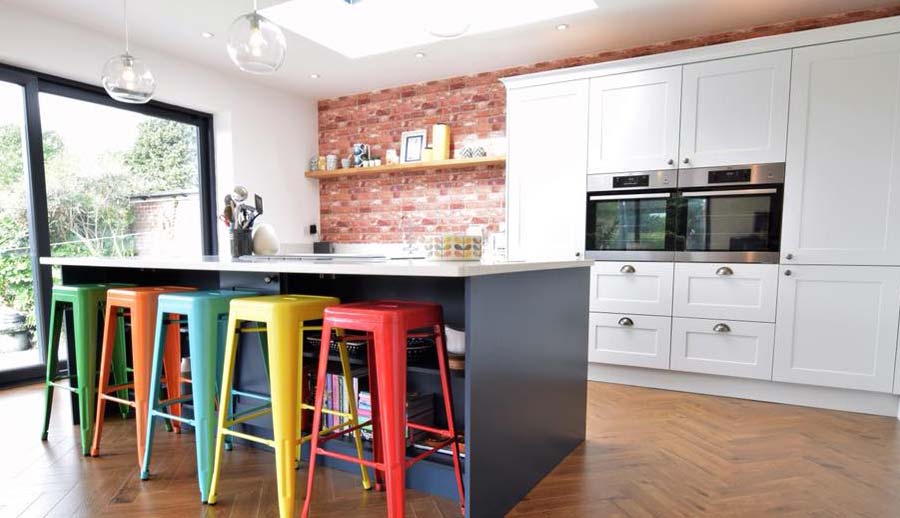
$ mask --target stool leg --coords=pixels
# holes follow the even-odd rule
[[[374,337],[372,333],[367,333],[367,352],[369,376],[370,410],[372,426],[372,444],[374,461],[378,464],[383,464],[383,454],[381,438],[381,431],[379,423],[379,397],[377,385],[375,381],[377,378],[377,367],[374,349]],[[375,491],[384,491],[384,475],[383,471],[377,469],[374,471],[375,477]]]
[[[164,334],[164,323],[166,314],[159,309],[157,316],[153,351],[151,361],[151,372],[149,380],[150,385],[149,390],[148,419],[144,452],[140,476],[141,480],[147,480],[149,476],[149,470],[154,433],[154,425],[156,414],[159,408],[161,389],[161,374],[165,354],[166,344]]]
[[[179,315],[171,314],[170,319],[173,323],[166,325],[166,343],[164,359],[166,386],[166,395],[168,399],[175,399],[181,397],[181,352]],[[169,413],[175,416],[181,416],[181,403],[170,406],[168,409]],[[172,420],[172,426],[177,434],[181,432],[181,425],[180,421]]]
[[[82,442],[82,455],[88,455],[89,451],[88,445],[92,440],[94,421],[90,418],[95,415],[96,394],[97,358],[97,327],[95,319],[97,307],[92,305],[88,300],[78,299],[73,305],[73,318],[76,349],[76,368],[78,375],[78,392],[80,419],[80,427]]]
[[[47,352],[47,365],[45,385],[45,411],[41,439],[47,440],[48,431],[53,401],[54,386],[51,383],[55,380],[58,368],[58,351],[62,320],[57,313],[57,304],[55,297],[51,299],[50,321]],[[81,420],[93,418],[91,416],[82,416]]]
[[[125,331],[125,324],[124,317],[116,317],[117,323],[117,330],[112,362],[113,380],[116,385],[124,385],[128,383],[126,350]],[[122,403],[118,406],[123,419],[127,418],[130,411],[130,406],[126,404]],[[129,400],[129,394],[128,389],[121,389],[117,394],[120,399]]]
[[[223,388],[222,379],[223,371],[225,367],[225,344],[228,339],[227,334],[222,334],[218,333],[218,327],[219,323],[217,320],[216,325],[216,355],[217,355],[215,372],[216,378],[216,390],[215,394],[220,394]],[[228,415],[234,415],[234,397],[232,396],[226,401],[219,400],[217,404],[220,413],[224,407]],[[232,437],[229,435],[225,435],[225,450],[230,451],[233,449],[232,444]],[[213,424],[214,435],[216,433],[215,424]]]
[[[448,428],[450,434],[454,439],[451,445],[452,449],[455,474],[461,510],[465,516],[465,497],[460,463],[458,435],[456,431],[453,410],[451,383],[447,359],[447,353],[444,338],[444,334],[443,325],[435,325],[433,330],[435,338],[435,343],[441,381],[444,407],[447,418]]]
[[[301,515],[302,518],[308,518],[313,489],[315,468],[321,428],[322,412],[324,401],[328,356],[332,326],[325,322],[322,327],[322,337],[320,347],[318,368],[316,378],[313,421],[312,423],[307,486],[306,494]]]
[[[221,470],[221,460],[225,434],[224,433],[226,420],[231,418],[230,406],[221,402],[231,401],[232,396],[231,392],[237,348],[237,331],[238,321],[230,316],[228,322],[222,374],[218,413],[214,465],[207,501],[210,505],[216,504],[218,482]]]
[[[342,366],[343,378],[348,402],[349,422],[352,427],[356,427],[359,423],[349,359],[346,342],[343,332],[339,332],[339,353]],[[360,461],[364,460],[362,443],[360,430],[357,429],[352,432],[357,452],[357,456]],[[365,465],[360,464],[362,482],[364,489],[371,489],[372,485],[369,476],[368,471]]]
[[[117,314],[117,308],[108,304],[105,313],[103,339],[101,349],[101,363],[99,371],[99,377],[97,393],[96,418],[94,429],[93,443],[91,449],[91,455],[95,457],[99,455],[99,450],[102,433],[104,412],[105,412],[105,400],[103,396],[107,391],[111,365],[113,348],[113,343],[116,336],[116,320],[113,316]]]
[[[142,465],[146,439],[147,419],[147,413],[149,401],[150,369],[154,336],[155,308],[145,306],[140,313],[136,307],[131,309],[133,371],[134,381],[134,395],[138,466]]]
[[[299,408],[297,420],[297,437],[301,440],[296,444],[295,469],[300,469],[302,447],[303,427],[304,382],[304,371],[303,367],[304,363],[304,359],[303,352],[305,344],[305,334],[306,330],[305,326],[301,323],[299,335],[298,373],[297,394],[296,398],[298,402]]]
[[[218,319],[216,314],[198,315],[189,321],[188,326],[191,368],[191,380],[197,462],[198,480],[202,503],[208,501],[214,461],[214,453],[216,434],[215,398],[217,355],[209,346],[218,342]]]
[[[375,352],[378,374],[376,378],[379,394],[379,419],[381,431],[382,450],[384,454],[385,476],[387,495],[388,518],[403,518],[405,514],[405,459],[406,441],[405,437],[406,423],[406,353],[407,335],[406,330],[382,327],[375,332]]]
[[[290,518],[294,517],[295,501],[295,485],[296,477],[294,455],[297,439],[297,426],[299,403],[296,399],[299,376],[296,371],[298,364],[297,330],[302,323],[285,315],[275,315],[281,320],[267,322],[269,341],[272,415],[276,462],[276,471],[279,500],[279,513],[282,518]]]

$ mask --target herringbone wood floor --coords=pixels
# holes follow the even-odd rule
[[[900,424],[894,419],[614,385],[590,383],[588,441],[563,462],[509,514],[510,518],[539,517],[853,517],[900,517]],[[154,460],[154,480],[140,482],[135,460],[133,422],[111,419],[105,428],[103,458],[83,458],[78,450],[77,430],[70,426],[67,401],[58,396],[49,442],[38,441],[42,401],[40,388],[33,386],[0,392],[0,414],[6,418],[0,437],[0,516],[69,516],[254,517],[277,516],[272,455],[240,446],[226,456],[220,503],[214,507],[200,505],[195,482],[193,436],[160,433]],[[323,469],[317,485],[315,517],[384,517],[384,495],[360,491],[356,476]],[[458,517],[454,502],[410,492],[407,517]]]

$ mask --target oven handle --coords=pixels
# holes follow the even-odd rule
[[[666,199],[671,197],[671,193],[649,193],[647,194],[631,194],[609,195],[590,196],[588,200],[592,201],[622,200],[635,199]]]
[[[777,189],[772,188],[768,189],[744,189],[715,191],[701,191],[683,192],[681,193],[682,197],[687,197],[691,198],[696,197],[708,197],[729,196],[750,195],[773,194],[777,193]]]

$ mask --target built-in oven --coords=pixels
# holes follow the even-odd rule
[[[770,163],[727,167],[683,169],[678,171],[678,195],[676,223],[676,247],[675,260],[685,262],[733,262],[778,263],[779,257],[785,163]]]
[[[588,175],[586,242],[586,258],[601,260],[673,261],[675,249],[675,191],[677,184],[677,172],[673,170],[630,173]]]

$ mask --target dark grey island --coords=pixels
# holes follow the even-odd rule
[[[464,466],[467,516],[478,518],[495,518],[503,515],[585,438],[589,261],[475,263],[442,263],[413,260],[293,259],[248,261],[214,257],[176,258],[53,258],[41,258],[41,264],[61,266],[63,283],[125,282],[143,285],[181,284],[204,289],[242,287],[273,293],[294,293],[337,296],[344,301],[383,298],[433,301],[443,305],[447,325],[466,329],[466,371],[453,376],[456,427],[465,431],[466,455]],[[408,487],[452,498],[457,498],[450,456],[435,455],[411,468],[407,478]],[[264,369],[258,354],[242,354],[236,381],[243,390],[268,392]],[[439,393],[441,387],[434,365],[410,365],[409,391]],[[267,416],[247,424],[253,433],[265,434],[270,424]],[[328,458],[323,464],[346,470],[359,469]],[[335,440],[333,448],[346,447]]]

